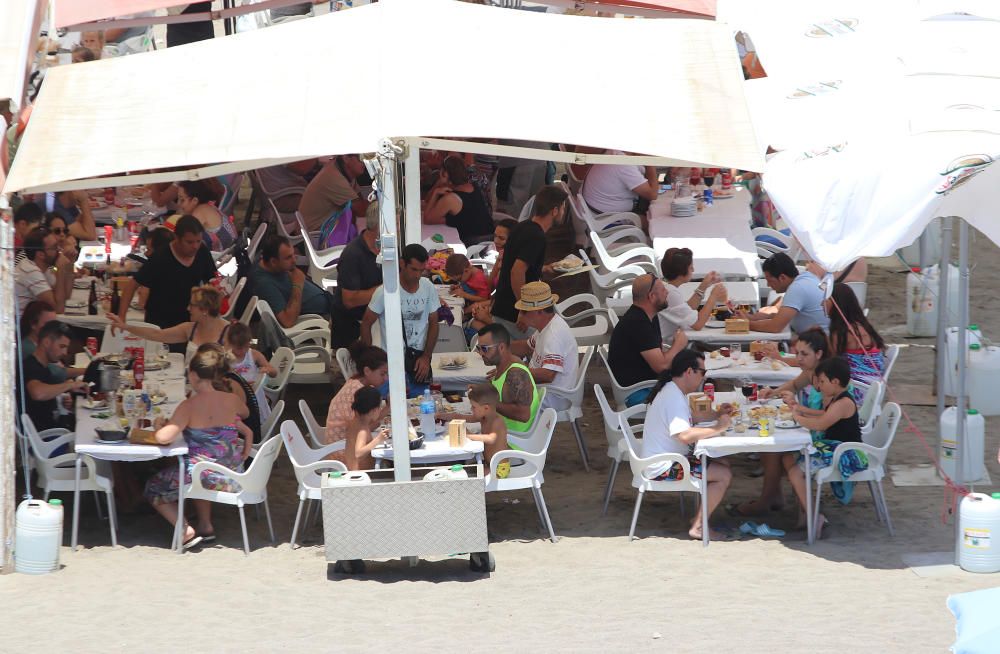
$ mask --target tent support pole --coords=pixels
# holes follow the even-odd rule
[[[953,240],[952,231],[952,217],[943,217],[941,223],[941,252],[939,264],[939,284],[937,304],[938,308],[936,336],[936,365],[937,373],[935,377],[937,381],[937,414],[939,421],[945,409],[946,400],[945,377],[948,373],[948,366],[946,344],[946,332],[948,324],[948,317],[946,313],[948,305],[948,279],[946,274],[949,269],[949,259]],[[940,446],[936,452],[936,457],[940,459]]]
[[[16,371],[15,366],[17,347],[6,347],[0,354],[0,421],[3,425],[0,429],[0,573],[6,574],[13,572],[13,553],[16,500],[15,495],[15,420],[16,410],[15,385]],[[0,222],[0,305],[9,308],[0,319],[0,339],[7,343],[15,343],[15,327],[16,315],[12,308],[16,307],[14,291],[13,221],[10,216],[9,195],[0,194],[0,213],[7,214]],[[25,478],[26,487],[31,482]]]
[[[966,384],[968,347],[967,342],[969,310],[969,230],[967,221],[961,219],[959,226],[959,307],[958,332],[957,383],[956,405],[957,409],[957,425],[955,459],[956,482],[960,485],[973,480],[966,480],[963,467],[966,456],[967,399],[966,394]],[[960,521],[956,515],[955,524],[956,533],[955,548],[955,561],[958,566],[962,540]]]
[[[404,243],[419,243],[423,240],[422,235],[422,225],[420,187],[420,149],[414,140],[408,140],[406,146],[406,152],[404,162],[404,204],[406,213],[405,218],[404,232],[405,236]]]
[[[395,482],[410,481],[411,477],[404,364],[403,324],[400,297],[399,263],[403,245],[399,238],[399,226],[396,191],[396,165],[401,149],[386,138],[379,145],[379,158],[381,162],[381,177],[378,181],[379,191],[380,230],[384,301],[385,347],[388,359],[391,430],[394,456],[393,468]]]

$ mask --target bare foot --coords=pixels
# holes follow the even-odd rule
[[[690,539],[697,540],[703,540],[703,532],[700,523],[697,527],[692,527],[688,533]],[[726,538],[726,534],[712,529],[709,529],[709,536],[710,540],[722,540]]]
[[[759,499],[742,503],[736,507],[736,512],[741,515],[746,516],[755,516],[764,514],[771,510],[780,510],[783,506],[783,501],[779,498],[774,498],[770,499]]]

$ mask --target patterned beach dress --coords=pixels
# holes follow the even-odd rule
[[[183,432],[189,451],[185,458],[185,483],[191,483],[191,470],[199,461],[212,461],[238,472],[243,470],[238,440],[239,434],[234,424],[229,426],[198,429],[189,427]],[[177,502],[179,469],[171,465],[161,470],[147,481],[145,495],[150,502],[155,504]],[[221,491],[238,492],[240,488],[237,483],[214,471],[207,471],[202,474],[202,485],[207,489]]]

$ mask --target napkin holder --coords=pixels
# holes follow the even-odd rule
[[[749,333],[749,320],[744,318],[732,318],[725,320],[725,333],[730,334],[744,334]]]
[[[767,341],[762,341],[754,340],[749,345],[749,353],[753,354],[759,351],[764,352]]]
[[[155,430],[147,429],[142,429],[135,427],[130,430],[129,435],[129,441],[131,444],[142,445],[162,445],[155,440]]]
[[[449,446],[456,448],[465,446],[467,437],[467,432],[466,421],[463,419],[453,419],[448,424],[448,438]]]
[[[712,411],[712,399],[704,394],[694,394],[689,397],[689,404],[690,408],[693,413],[706,413]]]

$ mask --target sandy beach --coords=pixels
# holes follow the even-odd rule
[[[288,543],[297,500],[291,466],[283,454],[268,486],[278,545],[268,543],[266,524],[248,512],[253,552],[243,555],[236,509],[216,506],[217,544],[179,556],[168,551],[169,527],[156,515],[121,516],[120,547],[110,548],[106,522],[98,520],[90,497],[81,506],[81,550],[62,549],[62,571],[41,577],[0,576],[0,599],[5,615],[0,651],[127,651],[162,652],[209,649],[227,652],[325,649],[340,651],[492,651],[515,648],[526,651],[943,652],[954,640],[954,620],[944,604],[949,594],[1000,585],[1000,576],[953,572],[937,577],[920,577],[904,564],[903,554],[951,550],[955,528],[941,520],[945,497],[942,486],[884,486],[896,531],[894,539],[878,524],[867,488],[858,488],[851,505],[839,507],[828,493],[823,500],[830,524],[822,541],[809,548],[801,531],[795,531],[795,499],[786,483],[786,508],[762,518],[772,526],[789,530],[785,539],[715,542],[707,549],[688,539],[675,494],[650,494],[644,502],[634,543],[626,538],[635,496],[626,467],[621,470],[607,517],[601,517],[601,498],[608,471],[605,436],[597,403],[588,392],[583,426],[594,469],[584,473],[570,427],[558,425],[546,469],[545,495],[559,541],[543,539],[529,491],[486,497],[495,574],[470,573],[466,557],[420,562],[416,568],[400,561],[374,562],[360,579],[327,573],[319,529],[311,529],[304,547],[292,550]],[[905,275],[873,266],[868,295],[872,322],[892,342],[905,344],[893,375],[892,384],[928,385],[934,377],[932,340],[903,338]],[[974,243],[971,316],[990,338],[1000,322],[993,284],[1000,271],[1000,251],[981,235]],[[761,480],[747,476],[758,464],[738,456],[726,504],[756,497]],[[926,463],[925,449],[903,421],[891,453],[891,464]],[[933,407],[906,405],[906,413],[934,447],[938,439]],[[999,479],[997,418],[987,419],[986,464],[993,479]],[[286,401],[305,397],[318,415],[324,415],[329,390],[291,387]],[[595,359],[587,382],[607,383],[604,367]],[[736,527],[740,521],[720,510],[715,517]]]

